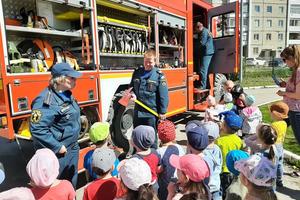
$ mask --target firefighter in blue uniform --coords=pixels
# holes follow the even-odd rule
[[[35,99],[32,104],[32,112],[30,122],[30,129],[32,136],[35,149],[45,148],[49,148],[57,155],[60,166],[60,172],[59,179],[65,179],[71,181],[74,188],[76,188],[78,173],[79,146],[77,141],[81,128],[80,113],[80,109],[70,90],[74,88],[76,83],[76,78],[80,77],[82,73],[73,70],[69,64],[65,63],[60,63],[53,66],[51,72],[52,77],[49,86],[43,91]]]
[[[156,55],[154,50],[147,50],[144,55],[144,67],[138,69],[134,71],[131,82],[131,87],[133,87],[133,98],[136,98],[155,111],[159,114],[158,118],[137,104],[135,105],[134,114],[134,127],[141,125],[147,125],[152,126],[157,131],[157,121],[158,119],[162,120],[166,119],[166,114],[169,101],[168,93],[168,89],[166,79],[164,75],[155,65],[155,60]],[[157,134],[156,136],[156,141],[153,147],[156,148],[157,146]]]
[[[198,83],[194,86],[200,89],[207,89],[207,80],[210,63],[214,53],[214,49],[213,38],[211,32],[206,28],[205,28],[201,22],[197,22],[195,27],[194,42],[194,61],[195,69],[198,75],[200,75],[200,83]]]

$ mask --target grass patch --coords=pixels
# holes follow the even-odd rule
[[[295,138],[292,130],[291,127],[288,127],[284,143],[284,149],[288,150],[298,155],[300,155],[300,146],[297,142]],[[259,107],[262,113],[263,117],[263,121],[267,123],[271,123],[272,121],[270,116],[268,106],[271,104],[267,104]]]
[[[260,86],[274,85],[275,84],[272,78],[272,67],[262,67],[244,66],[243,71],[243,81],[242,83],[243,87],[247,87]],[[291,75],[291,71],[290,68],[286,67],[277,67],[279,68],[275,68],[275,71],[276,77],[286,79]]]

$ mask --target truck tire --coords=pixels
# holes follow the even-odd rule
[[[223,74],[217,73],[216,75],[215,73],[214,88],[214,95],[216,99],[217,103],[220,100],[221,96],[224,92],[223,85],[227,80],[226,76]]]
[[[92,124],[99,121],[99,117],[98,111],[96,107],[86,107],[82,109],[80,119],[81,117],[81,133],[80,131],[79,139],[83,138],[89,130]]]
[[[109,113],[108,122],[111,123],[111,136],[113,143],[117,146],[122,148],[125,152],[129,150],[129,139],[131,138],[131,134],[133,129],[133,124],[134,106],[134,102],[130,101],[130,102],[127,107],[121,106],[118,102],[122,95],[118,92],[114,97],[110,109]]]

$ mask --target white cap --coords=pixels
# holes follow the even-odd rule
[[[125,185],[127,187],[132,190],[136,191],[140,188],[139,187],[145,184],[150,184],[151,182],[152,177],[150,168],[148,164],[143,160],[138,158],[130,158],[124,162],[119,171],[120,176],[122,181]]]
[[[224,101],[225,103],[229,103],[233,101],[233,99],[232,94],[227,92],[227,93],[224,94]]]

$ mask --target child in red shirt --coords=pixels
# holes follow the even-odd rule
[[[122,196],[120,186],[120,180],[114,177],[112,177],[111,173],[114,168],[114,163],[116,159],[116,156],[113,150],[107,147],[101,147],[103,148],[98,148],[93,152],[92,159],[92,169],[94,173],[99,177],[87,186],[84,191],[83,200],[112,200],[118,196]]]
[[[160,163],[160,157],[156,150],[149,148],[154,144],[155,140],[155,130],[150,126],[140,125],[135,128],[132,133],[132,137],[131,141],[132,145],[136,150],[136,154],[133,155],[133,157],[136,157],[144,160],[149,166],[151,170],[152,180],[152,184],[156,184],[157,182],[157,176]],[[159,189],[157,188],[154,186],[155,189]]]
[[[59,163],[57,158],[53,152],[49,149],[44,148],[37,150],[35,154],[31,159],[27,165],[26,170],[28,174],[31,179],[31,185],[33,186],[31,190],[36,200],[62,199],[67,200],[74,200],[76,195],[72,185],[69,181],[65,180],[58,180],[57,178],[59,174]]]

